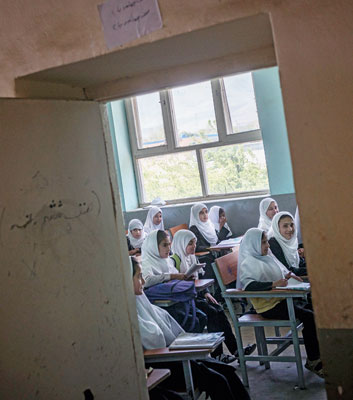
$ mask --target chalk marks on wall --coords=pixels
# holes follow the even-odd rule
[[[98,216],[101,210],[101,206],[99,198],[96,192],[92,190],[91,193],[94,197],[88,202],[84,201],[79,203],[69,199],[63,200],[53,200],[48,204],[43,205],[39,211],[35,212],[29,212],[23,217],[21,221],[10,224],[10,230],[18,229],[20,230],[38,226],[42,229],[48,224],[60,220],[68,221],[78,219],[88,214],[94,213]],[[5,208],[1,215],[0,221],[2,221]]]

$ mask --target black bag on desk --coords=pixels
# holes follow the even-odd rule
[[[187,329],[191,331],[194,329],[196,317],[196,311],[195,300],[197,293],[196,294],[195,283],[192,281],[173,280],[163,283],[157,284],[146,289],[144,291],[149,300],[153,303],[157,301],[170,301],[178,303],[182,303],[184,305],[185,315],[183,320],[180,324],[184,329],[186,324],[189,317],[190,311],[192,315],[192,319],[191,326]]]

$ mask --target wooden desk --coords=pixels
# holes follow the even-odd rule
[[[214,279],[196,279],[195,282],[195,287],[197,291],[200,291],[205,289],[213,285],[214,283]]]
[[[151,390],[164,380],[171,375],[171,373],[169,369],[153,369],[152,373],[147,377],[147,386],[149,391]]]
[[[239,244],[236,244],[232,245],[227,245],[229,246],[221,245],[216,245],[209,248],[210,251],[214,251],[219,252],[223,250],[231,250],[237,247],[239,247]]]
[[[203,251],[205,252],[196,252],[195,255],[197,257],[202,257],[207,255],[211,252],[207,251]]]
[[[181,361],[183,366],[184,376],[185,380],[186,392],[189,399],[196,400],[197,396],[194,386],[193,381],[190,360],[199,360],[206,359],[208,356],[214,349],[198,349],[176,350],[171,350],[168,348],[160,348],[162,349],[144,350],[144,356],[145,362],[150,363],[158,362],[158,363],[162,362]]]
[[[235,240],[231,239],[227,240],[220,242],[220,243],[209,248],[210,251],[217,251],[226,250],[230,250],[236,247],[239,247],[243,236],[240,236],[234,239]],[[221,243],[230,241],[233,240],[233,242],[234,243],[224,244]]]

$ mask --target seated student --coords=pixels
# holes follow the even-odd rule
[[[301,280],[297,277],[275,258],[269,254],[269,245],[266,234],[263,230],[256,228],[251,228],[245,234],[240,246],[238,263],[240,282],[240,287],[250,291],[261,291],[270,290],[278,286],[283,287],[287,286],[287,282],[290,277]],[[322,365],[314,318],[314,314],[309,304],[304,305],[295,303],[294,308],[296,317],[303,322],[304,327],[303,332],[304,343],[307,354],[307,360],[305,367],[319,376],[323,378],[323,369]],[[286,299],[276,298],[255,298],[251,300],[256,310],[256,312],[265,318],[274,319],[289,319],[287,305]]]
[[[141,252],[141,247],[146,235],[144,231],[142,222],[137,219],[133,219],[129,222],[128,227],[127,241],[129,253],[130,256],[135,255],[139,255]]]
[[[162,211],[159,207],[155,206],[152,206],[149,210],[145,221],[144,228],[145,233],[148,234],[152,231],[157,230],[164,230],[164,225],[162,215]]]
[[[208,320],[207,325],[207,330],[210,332],[224,332],[225,339],[225,343],[229,351],[233,356],[222,354],[222,346],[221,344],[211,356],[216,357],[221,361],[228,363],[233,362],[238,355],[236,340],[227,317],[224,312],[223,308],[219,305],[217,301],[210,293],[207,288],[206,290],[199,292],[196,301],[196,306],[207,315]],[[179,272],[184,273],[194,264],[197,263],[195,252],[197,239],[193,232],[181,229],[174,236],[172,244],[172,249],[173,255],[170,257],[175,261],[175,266]],[[256,344],[247,346],[244,351],[247,356],[255,350]],[[196,272],[195,278],[197,278],[198,273]]]
[[[197,239],[196,252],[204,252],[209,250],[207,249],[225,239],[229,231],[223,226],[221,230],[217,233],[212,223],[208,217],[208,210],[205,204],[201,203],[197,203],[192,206],[190,213],[189,229],[194,233]],[[206,263],[204,278],[209,279],[215,279],[215,298],[219,301],[223,300],[221,296],[220,289],[213,271],[212,264],[216,257],[211,251],[206,255],[200,257],[200,261]]]
[[[131,257],[133,270],[133,282],[134,292],[136,296],[136,303],[139,327],[142,344],[145,350],[152,349],[163,348],[170,345],[173,341],[183,330],[177,322],[164,310],[151,304],[143,292],[144,281],[142,275],[140,265],[134,257]],[[205,360],[199,361],[191,361],[191,366],[194,384],[202,391],[206,391],[210,396],[212,400],[249,400],[250,398],[242,383],[236,374],[234,367],[215,360],[210,357]],[[166,363],[164,362],[159,364],[153,363],[151,367],[160,368],[167,368],[171,370],[171,376],[161,383],[160,386],[166,387],[174,390],[184,385],[185,380],[182,366],[180,362],[172,362]]]
[[[168,235],[165,231],[157,230],[159,231],[152,231],[146,238],[142,246],[142,271],[145,282],[145,287],[148,288],[154,285],[172,280],[185,280],[187,276],[183,273],[181,273],[174,267],[174,262],[169,256],[171,245],[170,239]],[[190,316],[186,317],[184,304],[177,303],[167,308],[168,311],[181,325],[185,318],[187,319],[184,325],[189,332],[202,332],[207,323],[207,316],[200,310],[196,307],[196,318],[194,328],[190,329],[194,320],[190,311]]]
[[[258,228],[264,230],[266,233],[271,227],[272,220],[275,214],[279,212],[277,203],[274,199],[270,198],[265,198],[260,202],[259,207],[260,216],[259,221]]]
[[[228,231],[226,237],[226,238],[230,238],[232,236],[232,232],[228,224],[227,225],[227,221],[224,209],[218,206],[212,206],[209,212],[209,218],[213,225],[216,231],[216,233],[219,233],[223,228],[227,230]]]
[[[217,233],[213,224],[209,219],[208,210],[206,205],[202,203],[197,203],[192,206],[190,213],[190,217],[189,228],[195,235],[197,239],[197,246],[196,251],[199,252],[206,250],[213,245],[215,245],[226,238],[229,232],[223,225]]]
[[[298,244],[296,228],[293,217],[289,212],[278,212],[273,218],[271,228],[268,233],[270,249],[272,253],[286,268],[294,273],[298,276],[307,275],[306,263],[305,258],[300,256],[298,250]]]

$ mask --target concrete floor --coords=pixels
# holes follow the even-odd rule
[[[295,363],[272,362],[270,369],[266,370],[264,366],[260,366],[258,362],[247,362],[247,368],[249,380],[249,392],[252,400],[284,400],[288,399],[313,400],[326,400],[327,398],[325,389],[324,380],[304,368],[304,376],[306,389],[302,390],[297,387],[297,372]],[[254,328],[242,328],[242,334],[244,346],[251,343],[255,343]],[[306,354],[304,346],[300,346],[304,366],[306,359]],[[293,348],[291,345],[283,354],[294,355]],[[237,368],[238,375],[241,379],[241,372],[239,364],[236,362],[231,365]],[[265,331],[271,336],[275,336],[272,327]],[[224,347],[225,353],[227,353],[225,345]],[[271,345],[268,350],[271,351]]]

